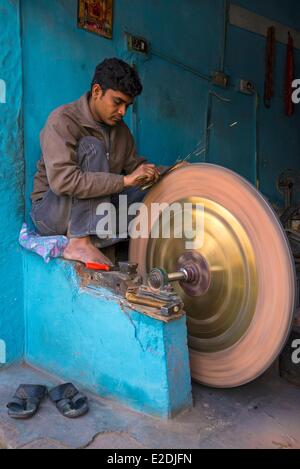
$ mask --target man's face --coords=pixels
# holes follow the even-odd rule
[[[126,113],[128,108],[133,102],[133,98],[119,91],[115,91],[111,89],[107,90],[104,95],[101,88],[99,85],[94,85],[93,88],[90,101],[90,106],[93,116],[96,120],[100,121],[110,126],[114,126],[118,124],[124,117]]]

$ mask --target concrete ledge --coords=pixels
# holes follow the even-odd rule
[[[169,323],[162,322],[126,308],[121,299],[104,289],[90,291],[80,288],[75,270],[71,264],[63,261],[52,261],[48,266],[37,256],[25,253],[26,300],[25,308],[26,320],[26,362],[54,374],[65,380],[76,382],[82,386],[104,397],[114,398],[126,405],[140,411],[168,419],[183,410],[190,408],[192,404],[186,324],[185,316]]]

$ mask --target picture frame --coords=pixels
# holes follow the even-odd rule
[[[85,30],[109,39],[113,39],[113,0],[78,0],[78,27]]]

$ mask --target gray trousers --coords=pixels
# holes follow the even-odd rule
[[[118,215],[118,197],[120,194],[115,194],[111,196],[88,199],[78,199],[74,197],[66,196],[58,196],[50,188],[41,200],[32,203],[31,217],[40,235],[44,236],[65,235],[69,232],[70,237],[76,238],[97,235],[96,228],[102,216],[96,214],[97,207],[102,203],[111,202],[116,208]],[[79,142],[77,152],[78,164],[83,172],[109,172],[109,162],[106,155],[106,150],[103,142],[94,137],[84,137]],[[127,195],[128,205],[142,201],[146,194],[138,188],[131,188],[120,193],[123,195]],[[109,246],[125,239],[111,238],[106,240],[101,240],[101,247]]]

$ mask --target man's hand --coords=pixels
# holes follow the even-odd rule
[[[159,179],[159,175],[160,175],[159,171],[154,164],[146,164],[146,163],[139,166],[133,173],[129,175],[124,177],[124,187],[138,187],[146,183],[155,182]]]

